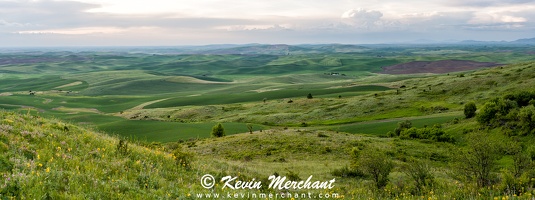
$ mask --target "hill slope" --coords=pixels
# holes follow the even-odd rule
[[[26,115],[0,111],[0,174],[3,178],[0,182],[0,198],[23,197],[31,199],[155,199],[164,197],[177,198],[189,194],[185,186],[195,182],[193,172],[187,171],[182,167],[178,166],[172,154],[132,144],[119,148],[119,139],[55,120],[42,118],[38,116]]]

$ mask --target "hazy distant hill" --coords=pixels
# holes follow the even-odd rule
[[[491,44],[501,44],[505,45],[514,44],[535,44],[535,38],[527,38],[523,39],[519,39],[514,41],[506,42],[508,41],[486,41],[470,40],[466,40],[459,42],[462,44],[484,44],[482,45]]]

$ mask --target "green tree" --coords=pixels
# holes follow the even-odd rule
[[[485,103],[477,116],[477,120],[480,124],[484,125],[497,126],[499,121],[507,121],[507,117],[510,111],[518,108],[517,102],[510,100],[506,99],[502,99],[496,98]]]
[[[211,135],[214,137],[221,137],[225,136],[225,131],[223,125],[220,123],[219,123],[213,127],[212,130]]]
[[[409,129],[412,127],[412,123],[408,120],[403,121],[398,123],[398,127],[394,130],[394,134],[397,136],[401,136],[400,135],[404,130]]]
[[[529,105],[521,108],[518,113],[518,121],[520,128],[521,134],[523,135],[527,135],[533,133],[535,133],[535,108],[533,105]]]
[[[389,179],[388,177],[391,171],[394,167],[394,163],[390,159],[384,152],[375,148],[367,148],[358,154],[357,164],[359,169],[365,174],[370,177],[371,177],[374,182],[377,189],[381,189],[388,184]]]
[[[467,119],[474,117],[476,114],[476,112],[477,108],[475,103],[474,102],[470,102],[466,104],[465,103],[464,110],[464,114]]]
[[[312,99],[313,97],[311,93],[310,93],[307,95],[307,99]]]
[[[491,138],[486,133],[473,133],[468,136],[467,146],[456,153],[454,158],[456,167],[461,176],[473,181],[475,181],[478,187],[484,187],[492,184],[492,172],[496,165],[496,161],[501,157],[501,143],[495,139]]]

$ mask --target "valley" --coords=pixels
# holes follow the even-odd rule
[[[203,174],[212,174],[218,179],[230,175],[248,181],[254,178],[265,183],[270,175],[277,174],[303,181],[311,175],[317,180],[336,180],[335,189],[323,191],[347,199],[448,199],[509,198],[530,199],[535,193],[535,155],[532,106],[535,77],[534,46],[517,44],[376,45],[254,45],[233,46],[57,49],[53,50],[32,49],[0,50],[0,153],[0,174],[17,181],[0,186],[0,194],[9,197],[26,194],[30,197],[46,196],[60,198],[145,198],[194,199],[195,194],[206,192],[198,183]],[[486,177],[473,175],[477,169],[464,165],[477,158],[461,156],[479,153],[488,149],[491,166],[485,166]],[[373,178],[366,167],[378,162],[378,158],[387,169],[386,182]],[[213,127],[221,123],[227,136],[213,137]],[[99,191],[93,194],[90,186],[82,185],[92,176]],[[473,117],[466,117],[467,105],[473,103],[477,108]],[[76,173],[82,163],[89,163],[81,175]],[[68,180],[63,182],[46,182],[46,177]],[[56,189],[45,194],[42,187]],[[211,192],[229,192],[218,187]],[[34,177],[35,173],[50,175]],[[257,192],[281,192],[275,190]]]

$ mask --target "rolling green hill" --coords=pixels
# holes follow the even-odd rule
[[[531,199],[535,193],[535,151],[532,119],[535,114],[531,92],[535,85],[535,67],[529,46],[500,47],[470,46],[388,46],[304,45],[299,47],[254,45],[225,49],[216,55],[214,49],[197,49],[197,54],[161,54],[172,50],[157,50],[153,53],[103,52],[48,52],[0,53],[0,109],[0,138],[0,199],[204,199],[197,194],[237,192],[260,192],[277,194],[285,192],[306,192],[330,194],[345,199]],[[276,190],[270,189],[229,191],[218,184],[214,190],[203,189],[199,179],[205,174],[213,174],[217,180],[229,175],[245,180],[255,179],[267,183],[267,176],[278,174],[299,181],[312,176],[320,180],[336,180],[334,188],[327,190]],[[496,62],[509,65],[447,74],[420,74],[398,75],[381,74],[381,67],[415,61],[429,61],[450,59]],[[210,130],[217,123],[223,124],[228,136],[218,138],[210,137]],[[477,108],[476,117],[467,119],[463,113],[465,105],[473,101]],[[253,126],[253,134],[248,132],[247,125]],[[382,169],[382,175],[373,173]]]

